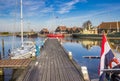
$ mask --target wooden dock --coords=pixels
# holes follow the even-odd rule
[[[70,60],[68,56],[66,51],[64,49],[60,44],[57,39],[47,39],[42,49],[41,50],[41,54],[34,63],[34,65],[32,64],[30,68],[25,72],[27,73],[22,74],[22,76],[18,78],[18,80],[16,81],[86,81],[83,79],[83,75],[82,75],[80,66],[73,60]]]
[[[19,68],[24,68],[28,66],[30,64],[31,60],[29,59],[9,59],[7,60],[0,60],[0,68],[14,68],[12,69],[16,68],[14,69]]]

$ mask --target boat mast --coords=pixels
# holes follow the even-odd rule
[[[21,1],[21,8],[20,13],[21,11],[20,17],[21,23],[20,28],[21,26],[21,38],[22,48],[23,46],[23,16],[22,12],[23,14],[22,8],[23,8],[22,4],[22,0]]]

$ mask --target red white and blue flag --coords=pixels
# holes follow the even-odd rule
[[[114,55],[112,51],[108,42],[105,34],[103,34],[102,39],[101,52],[100,56],[100,60],[99,73],[99,77],[100,75],[99,81],[104,81],[105,77],[106,77],[106,73],[105,73],[101,70],[105,69],[108,69],[108,67],[111,61],[114,57]]]

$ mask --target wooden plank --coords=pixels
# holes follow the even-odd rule
[[[66,56],[64,54],[63,56],[63,52],[61,56],[60,54],[61,57],[60,58],[62,63],[64,67],[63,66],[64,70],[63,73],[65,77],[66,81],[71,81],[72,80],[71,77],[68,76],[69,72],[68,67],[67,69],[67,65],[65,61],[66,60]],[[62,53],[61,49],[60,50]]]
[[[0,60],[0,67],[3,68],[14,68],[18,67],[18,68],[22,67],[26,67],[30,64],[31,60],[29,59],[10,59],[6,60]]]
[[[45,63],[44,54],[42,53],[39,59],[39,65],[38,66],[39,70],[37,71],[39,71],[38,76],[39,76],[37,81],[42,81],[42,79],[44,71],[44,65]]]
[[[47,73],[47,77],[46,81],[51,81],[50,78],[51,70],[50,66],[51,68],[51,63],[50,65],[51,61],[49,53],[48,55],[48,64],[47,68],[48,66],[47,70],[48,69]]]
[[[55,59],[54,57],[55,61],[54,59],[55,65],[55,69],[56,75],[55,73],[56,77],[56,81],[61,81],[60,77],[59,68],[58,57],[56,53],[55,54]]]
[[[44,70],[42,80],[40,81],[46,81],[47,75],[47,69],[48,61],[47,54],[43,54],[45,55],[44,67],[43,72]]]

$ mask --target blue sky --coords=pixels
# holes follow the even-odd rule
[[[32,29],[36,31],[40,31],[43,28],[48,28],[49,30],[53,30],[59,25],[64,25],[68,27],[71,27],[76,26],[81,27],[84,22],[88,20],[89,20],[92,22],[93,26],[97,26],[102,22],[120,21],[120,0],[23,0],[23,11],[24,29],[25,31],[29,31]],[[0,31],[20,31],[20,0],[0,0]]]

